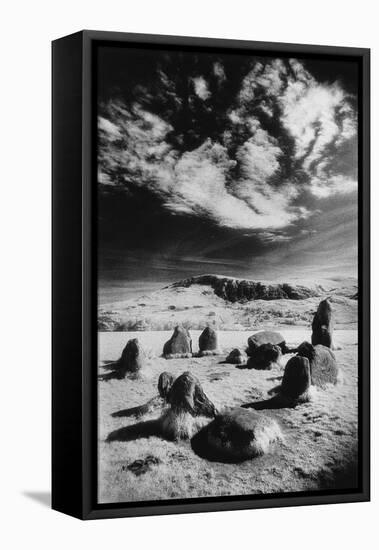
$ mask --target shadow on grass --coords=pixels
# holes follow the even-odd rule
[[[106,374],[104,374],[98,375],[98,380],[101,381],[108,381],[114,379],[120,380],[125,378],[125,372],[124,372],[120,370],[112,370],[112,371]]]
[[[118,368],[119,362],[118,360],[114,361],[115,360],[104,360],[102,365],[100,365],[101,367],[102,368],[106,370],[115,370]]]
[[[242,460],[238,460],[223,456],[223,454],[210,446],[208,442],[208,426],[203,427],[190,441],[191,447],[195,454],[201,458],[207,460],[211,462],[217,462],[229,464],[236,464],[244,461]]]
[[[272,409],[289,408],[288,403],[286,404],[280,396],[275,396],[265,400],[253,402],[241,405],[241,408],[259,410]]]
[[[108,435],[106,440],[107,442],[120,441],[125,442],[143,438],[147,438],[151,436],[162,436],[162,433],[160,420],[149,420],[151,421],[140,422],[129,426],[123,427],[112,432]]]
[[[139,417],[149,413],[159,408],[163,408],[165,401],[160,397],[158,396],[151,399],[146,403],[142,405],[125,409],[112,413],[111,416],[115,418],[118,417],[130,417],[132,416]]]
[[[342,464],[338,464],[334,466],[329,470],[323,470],[317,475],[320,489],[328,488],[326,489],[349,489],[351,490],[359,488],[359,480],[358,465],[356,459],[352,459]]]

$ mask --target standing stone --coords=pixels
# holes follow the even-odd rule
[[[175,380],[169,394],[168,399],[170,406],[163,414],[159,420],[162,434],[170,440],[188,439],[192,437],[209,421],[204,417],[213,418],[217,412],[215,406],[205,394],[199,381],[194,375],[189,372],[185,372]]]
[[[160,397],[167,400],[171,389],[174,382],[175,378],[172,374],[165,371],[160,374],[158,381],[158,390]]]
[[[328,347],[321,345],[314,346],[308,342],[304,342],[298,347],[297,352],[300,357],[305,357],[309,360],[311,377],[311,383],[316,386],[323,388],[328,384],[337,384],[340,378],[340,371],[338,367],[334,353]]]
[[[218,346],[218,339],[217,334],[215,330],[208,326],[207,326],[200,335],[199,340],[199,355],[202,356],[211,355],[215,355],[219,353]]]
[[[181,326],[176,326],[174,330],[173,334],[169,340],[164,344],[163,350],[163,354],[165,358],[186,358],[192,356],[192,340],[190,334],[188,330]]]
[[[125,376],[128,373],[135,374],[139,372],[143,368],[145,361],[145,355],[143,351],[137,338],[128,341],[126,345],[118,362],[118,368],[117,370]]]
[[[312,324],[312,334],[311,341],[314,346],[320,344],[329,348],[333,349],[333,340],[334,318],[332,307],[328,299],[326,299],[321,301],[314,316]]]
[[[280,394],[294,404],[303,403],[309,401],[310,397],[309,393],[311,384],[310,364],[307,358],[299,356],[294,356],[286,364],[280,390]]]

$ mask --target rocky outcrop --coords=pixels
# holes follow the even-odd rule
[[[172,284],[171,288],[184,287],[189,287],[193,285],[203,285],[212,287],[216,295],[230,302],[242,302],[254,300],[276,300],[280,299],[301,300],[319,295],[317,291],[304,286],[286,284],[288,283],[268,284],[247,280],[236,279],[214,275],[202,275],[182,280]]]
[[[311,341],[314,346],[320,344],[329,348],[333,349],[333,343],[334,315],[330,301],[326,299],[321,301],[314,316],[312,324],[312,334]]]

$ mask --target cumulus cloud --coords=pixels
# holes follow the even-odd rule
[[[130,191],[137,187],[146,188],[160,198],[164,207],[173,214],[206,217],[221,226],[261,232],[262,241],[284,242],[292,238],[282,230],[311,215],[318,208],[301,199],[311,194],[316,202],[332,195],[352,193],[357,187],[356,178],[352,176],[351,161],[337,162],[341,157],[341,149],[348,143],[356,145],[357,123],[355,110],[351,98],[338,82],[318,82],[299,60],[269,60],[255,59],[242,77],[239,86],[221,107],[216,101],[215,82],[224,89],[228,84],[227,74],[221,61],[213,61],[204,77],[196,73],[188,77],[189,89],[184,86],[183,79],[169,77],[169,70],[158,69],[154,90],[134,93],[141,98],[127,101],[120,98],[101,103],[98,121],[99,147],[99,184],[124,187]],[[200,124],[205,113],[211,113],[214,99],[218,111],[209,115],[208,123]],[[193,96],[201,99],[205,106],[199,116],[195,110],[199,104],[193,101]],[[153,108],[158,101],[160,108]]]

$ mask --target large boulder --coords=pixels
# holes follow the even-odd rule
[[[217,334],[215,330],[208,326],[207,326],[200,335],[199,340],[199,356],[215,355],[219,354],[218,343],[218,338]]]
[[[325,299],[320,302],[312,322],[312,334],[311,341],[313,345],[322,345],[332,349],[333,347],[334,314],[330,303],[328,299]]]
[[[282,354],[281,348],[277,345],[269,343],[265,343],[260,345],[251,352],[249,358],[247,362],[247,367],[252,369],[263,370],[271,370],[276,364],[277,366]]]
[[[234,348],[225,359],[225,362],[238,365],[242,365],[246,364],[247,360],[247,355],[244,350],[242,350],[238,348]]]
[[[334,353],[332,352],[330,348],[322,345],[313,345],[308,342],[304,342],[296,349],[299,356],[307,358],[310,365],[311,383],[314,385],[322,388],[329,384],[336,384],[340,379],[340,371],[338,367]]]
[[[172,440],[186,439],[190,438],[198,432],[205,422],[209,422],[205,418],[213,418],[217,412],[215,406],[206,395],[198,379],[194,375],[189,372],[185,372],[175,380],[168,394],[168,401],[170,406],[164,413],[160,419],[162,433],[167,439]]]
[[[181,326],[176,326],[174,330],[173,334],[169,340],[164,344],[163,350],[163,354],[165,358],[186,358],[192,356],[192,340],[190,334],[188,330]]]
[[[286,365],[279,393],[284,400],[288,400],[288,405],[294,405],[306,402],[310,400],[311,377],[309,360],[306,357],[297,356],[290,358]]]
[[[120,358],[118,361],[118,366],[117,371],[124,376],[129,373],[132,374],[136,374],[140,372],[143,367],[145,363],[145,355],[143,351],[137,338],[133,339],[130,339],[123,350]]]
[[[222,461],[228,461],[237,462],[253,458],[269,452],[272,443],[283,438],[282,433],[277,421],[270,417],[252,410],[244,409],[239,407],[219,415],[207,426],[206,431],[207,444],[215,457]]]
[[[286,345],[284,337],[278,332],[274,331],[259,331],[248,338],[248,348],[247,353],[251,356],[257,348],[263,344],[270,344],[277,345],[281,348],[284,353],[286,349]]]

